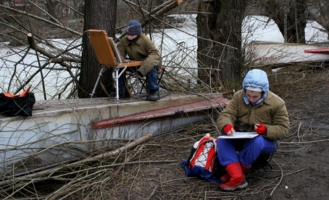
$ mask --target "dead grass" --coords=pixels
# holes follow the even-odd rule
[[[206,134],[217,135],[213,122],[205,121],[188,128],[157,137],[139,145],[130,150],[124,151],[118,156],[100,159],[71,167],[64,166],[55,172],[50,171],[42,176],[31,176],[19,177],[8,182],[6,186],[2,185],[0,194],[2,198],[15,199],[124,199],[260,199],[270,198],[277,199],[291,198],[296,199],[315,199],[310,197],[318,198],[328,193],[316,193],[310,196],[310,193],[303,193],[298,188],[309,188],[321,180],[315,178],[328,171],[328,161],[324,161],[324,152],[329,139],[327,134],[329,122],[327,117],[329,93],[327,90],[329,70],[325,68],[318,68],[307,66],[289,66],[275,73],[269,73],[271,90],[280,95],[286,102],[290,117],[291,125],[291,135],[283,141],[281,147],[275,155],[271,164],[273,169],[267,172],[264,177],[260,177],[261,169],[248,174],[249,187],[245,190],[232,192],[222,192],[218,190],[218,185],[186,176],[181,164],[189,155],[192,144]],[[322,188],[325,192],[328,183],[321,179]],[[127,144],[122,142],[121,146]],[[321,191],[321,185],[320,188],[316,191]]]

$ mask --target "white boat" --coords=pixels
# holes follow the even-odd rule
[[[249,65],[253,67],[271,65],[275,65],[292,63],[305,62],[322,62],[329,61],[329,54],[326,52],[328,48],[328,44],[325,45],[321,44],[306,44],[284,43],[263,43],[251,42],[246,48],[246,61]]]
[[[116,101],[108,98],[78,99],[45,101],[36,102],[33,112],[31,117],[9,117],[1,116],[0,121],[1,130],[0,137],[0,172],[3,178],[14,175],[25,174],[28,172],[40,170],[52,166],[86,157],[91,152],[95,150],[107,147],[119,140],[133,140],[148,134],[158,135],[179,129],[208,118],[219,112],[218,108],[227,104],[230,101],[226,99],[220,94],[193,95],[177,95],[164,97],[158,101],[154,102],[133,99]]]

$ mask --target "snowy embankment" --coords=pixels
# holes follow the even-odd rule
[[[0,49],[0,68],[1,72],[0,79],[0,86],[2,91],[13,92],[20,86],[31,79],[28,85],[32,85],[32,90],[36,95],[37,100],[43,100],[45,95],[49,99],[65,98],[71,92],[71,88],[73,84],[69,74],[64,67],[57,64],[49,64],[40,72],[40,67],[48,63],[48,59],[40,54],[35,55],[35,51],[26,47],[8,48],[4,47]],[[151,37],[161,52],[162,58],[162,65],[165,65],[170,72],[182,74],[191,77],[193,84],[193,77],[197,72],[197,36],[195,19],[196,15],[178,15],[186,19],[184,24],[180,24],[177,28],[166,29],[162,32],[154,33]],[[268,61],[267,57],[273,58],[271,53],[275,47],[265,51],[261,50],[262,55],[257,55],[257,50],[247,46],[255,41],[265,43],[283,43],[283,37],[275,23],[264,16],[249,16],[245,18],[243,25],[243,34],[244,46],[250,50],[247,54],[254,56],[252,59],[258,61],[256,59]],[[319,42],[328,42],[328,34],[320,31],[321,26],[315,22],[308,22],[307,26],[305,30],[306,36],[306,41],[311,44]],[[64,50],[73,47],[82,41],[66,40],[57,39],[50,41],[60,49]],[[78,64],[73,64],[72,74],[78,73]],[[69,52],[81,56],[81,49],[75,49]],[[289,55],[294,57],[293,52],[288,52],[285,56]],[[57,50],[53,50],[55,55],[61,52]],[[46,94],[42,91],[45,86]]]

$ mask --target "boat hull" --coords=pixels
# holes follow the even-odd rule
[[[289,64],[293,63],[306,62],[322,62],[329,61],[329,54],[323,53],[313,53],[322,50],[321,52],[325,52],[323,50],[324,47],[320,45],[287,43],[282,44],[280,43],[250,43],[246,48],[246,63],[253,67],[257,67],[261,66]],[[312,51],[309,50],[312,49]]]
[[[218,112],[218,108],[226,105],[229,101],[220,94],[209,94],[204,96],[192,95],[185,95],[169,96],[155,102],[151,102],[140,100],[121,100],[117,102],[112,99],[104,98],[47,101],[40,101],[36,103],[34,107],[33,116],[29,117],[4,117],[0,118],[1,128],[0,159],[0,173],[4,176],[23,173],[33,170],[40,170],[47,167],[83,158],[91,153],[103,148],[107,148],[121,140],[133,140],[141,137],[147,134],[158,135],[179,130],[179,129],[207,119]]]

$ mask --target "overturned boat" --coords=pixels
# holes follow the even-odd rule
[[[92,152],[98,149],[107,147],[121,140],[134,140],[148,134],[155,136],[177,130],[209,118],[217,114],[229,101],[222,96],[222,94],[215,94],[189,95],[170,95],[165,97],[158,101],[154,102],[133,99],[116,101],[109,98],[77,99],[44,101],[37,102],[34,106],[33,115],[29,117],[11,117],[1,116],[0,120],[1,126],[0,161],[0,172],[3,179],[44,169],[61,164],[87,157]]]
[[[261,42],[263,43],[255,42],[251,42],[246,48],[246,55],[247,63],[254,67],[266,66],[271,65],[277,65],[299,63],[304,62],[302,63],[321,62],[329,62],[329,49],[328,44],[307,44],[285,43],[269,43]]]

